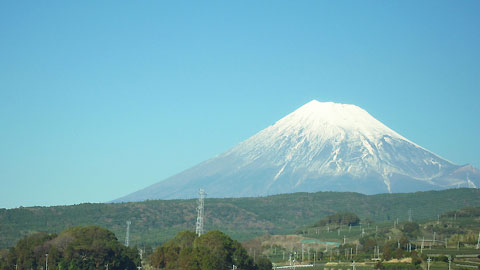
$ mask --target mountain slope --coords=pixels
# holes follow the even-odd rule
[[[357,193],[326,192],[285,194],[252,198],[206,198],[205,203],[205,231],[218,229],[239,240],[248,239],[267,233],[292,233],[301,226],[310,225],[324,217],[337,212],[353,212],[363,220],[367,218],[377,222],[393,222],[397,217],[401,221],[406,221],[410,210],[414,221],[429,219],[436,219],[438,214],[470,206],[480,206],[480,189],[461,189],[413,193],[365,195]],[[29,207],[13,209],[0,209],[0,248],[13,246],[21,237],[38,231],[51,232],[60,232],[71,226],[86,225],[98,225],[113,231],[122,242],[125,237],[127,220],[131,220],[130,235],[130,244],[141,246],[145,244],[156,245],[173,237],[178,231],[195,229],[197,199],[189,200],[154,200],[142,202],[99,204],[84,204],[68,206],[38,207]]]
[[[191,198],[196,196],[199,188],[203,188],[209,193],[209,197],[234,197],[257,196],[304,191],[351,191],[369,194],[392,192],[409,192],[442,189],[453,187],[480,187],[480,173],[471,166],[458,166],[411,142],[377,120],[358,106],[327,102],[323,103],[315,100],[306,104],[277,122],[226,152],[163,181],[119,199],[116,201],[135,201],[151,199]]]

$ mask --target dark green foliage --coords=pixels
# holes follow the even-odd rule
[[[360,238],[359,241],[362,247],[362,251],[367,252],[373,252],[375,246],[377,246],[377,240],[374,238],[376,237],[362,237],[364,238]]]
[[[439,261],[443,262],[448,263],[448,257],[444,255],[436,257],[434,257],[434,261]]]
[[[341,212],[352,212],[358,215],[365,224],[368,220],[381,222],[398,218],[402,221],[407,219],[408,210],[412,209],[414,221],[437,218],[438,209],[449,211],[468,206],[480,206],[480,189],[452,189],[451,190],[398,194],[382,194],[369,196],[356,193],[328,192],[286,194],[265,197],[243,198],[205,199],[206,230],[221,230],[237,240],[244,240],[268,233],[272,234],[291,233],[296,229],[314,223],[323,217]],[[0,248],[13,247],[18,240],[35,232],[42,231],[50,233],[58,233],[69,227],[76,226],[96,225],[107,228],[123,239],[126,230],[125,221],[132,220],[132,226],[130,244],[157,246],[171,238],[178,232],[194,228],[196,216],[196,200],[159,200],[133,203],[101,204],[84,204],[69,206],[41,207],[29,207],[6,210],[0,208]]]
[[[457,210],[448,212],[442,215],[443,218],[465,217],[480,217],[480,207],[468,207],[466,208],[461,209]]]
[[[423,269],[418,265],[407,264],[401,263],[386,263],[382,264],[382,269],[387,270],[418,270]]]
[[[404,258],[405,257],[405,253],[403,249],[399,248],[395,249],[393,256],[393,258],[398,259]]]
[[[58,235],[43,233],[37,233],[20,240],[16,246],[10,249],[3,263],[2,269],[15,269],[15,264],[17,264],[19,269],[35,269],[46,264],[46,254],[48,254],[48,269],[59,269],[103,269],[107,263],[110,269],[134,269],[139,263],[139,257],[135,249],[128,248],[119,243],[113,233],[105,229],[95,226],[88,227],[74,227],[67,230]]]
[[[359,224],[360,223],[360,219],[356,214],[348,212],[344,212],[342,213],[337,213],[330,215],[315,223],[315,226],[320,227],[320,226],[331,225],[345,225],[349,226],[350,225],[354,226]]]
[[[414,222],[408,222],[404,224],[401,230],[402,230],[403,234],[404,232],[408,237],[412,238],[417,236],[420,232],[420,228],[418,224]]]
[[[422,263],[423,260],[420,254],[419,255],[416,251],[412,251],[410,257],[411,255],[412,260],[412,264],[418,266]]]
[[[256,270],[271,270],[273,268],[272,263],[269,259],[263,256],[262,256],[258,258],[255,263],[256,267]]]
[[[384,260],[388,260],[392,259],[392,247],[391,249],[390,245],[386,245],[384,248],[383,253],[382,255]]]
[[[6,249],[0,249],[0,269],[7,269],[7,262],[8,250]]]
[[[150,261],[151,265],[157,268],[167,269],[202,270],[231,269],[232,265],[236,265],[239,269],[252,270],[257,269],[252,260],[248,255],[244,248],[237,241],[233,240],[225,234],[219,231],[211,231],[198,237],[192,232],[179,232],[176,237],[156,249],[150,257]],[[265,258],[261,258],[257,265],[258,269],[265,269],[269,262],[271,270],[271,262]]]

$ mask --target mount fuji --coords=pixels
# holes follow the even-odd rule
[[[464,187],[476,188],[480,186],[480,172],[471,165],[458,166],[403,137],[374,118],[369,113],[358,106],[313,100],[228,151],[187,170],[114,201],[140,201],[150,199],[196,198],[199,188],[205,189],[209,197],[248,197],[297,192],[340,191],[360,192],[366,194],[409,192]]]

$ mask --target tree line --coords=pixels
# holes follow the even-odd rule
[[[116,269],[136,269],[140,264],[140,258],[136,249],[127,247],[120,243],[112,232],[97,226],[87,226],[85,227],[73,227],[66,230],[59,234],[37,233],[26,237],[18,241],[17,245],[0,253],[0,269],[36,269],[61,270]]]

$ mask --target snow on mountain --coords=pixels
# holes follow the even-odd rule
[[[313,100],[230,150],[181,173],[117,200],[118,201],[136,201],[150,199],[190,198],[196,196],[199,188],[203,188],[209,193],[209,197],[235,197],[256,196],[303,191],[309,192],[324,191],[350,191],[371,194],[389,192],[408,192],[455,187],[480,187],[480,172],[470,165],[458,166],[415,144],[384,125],[358,106]]]

